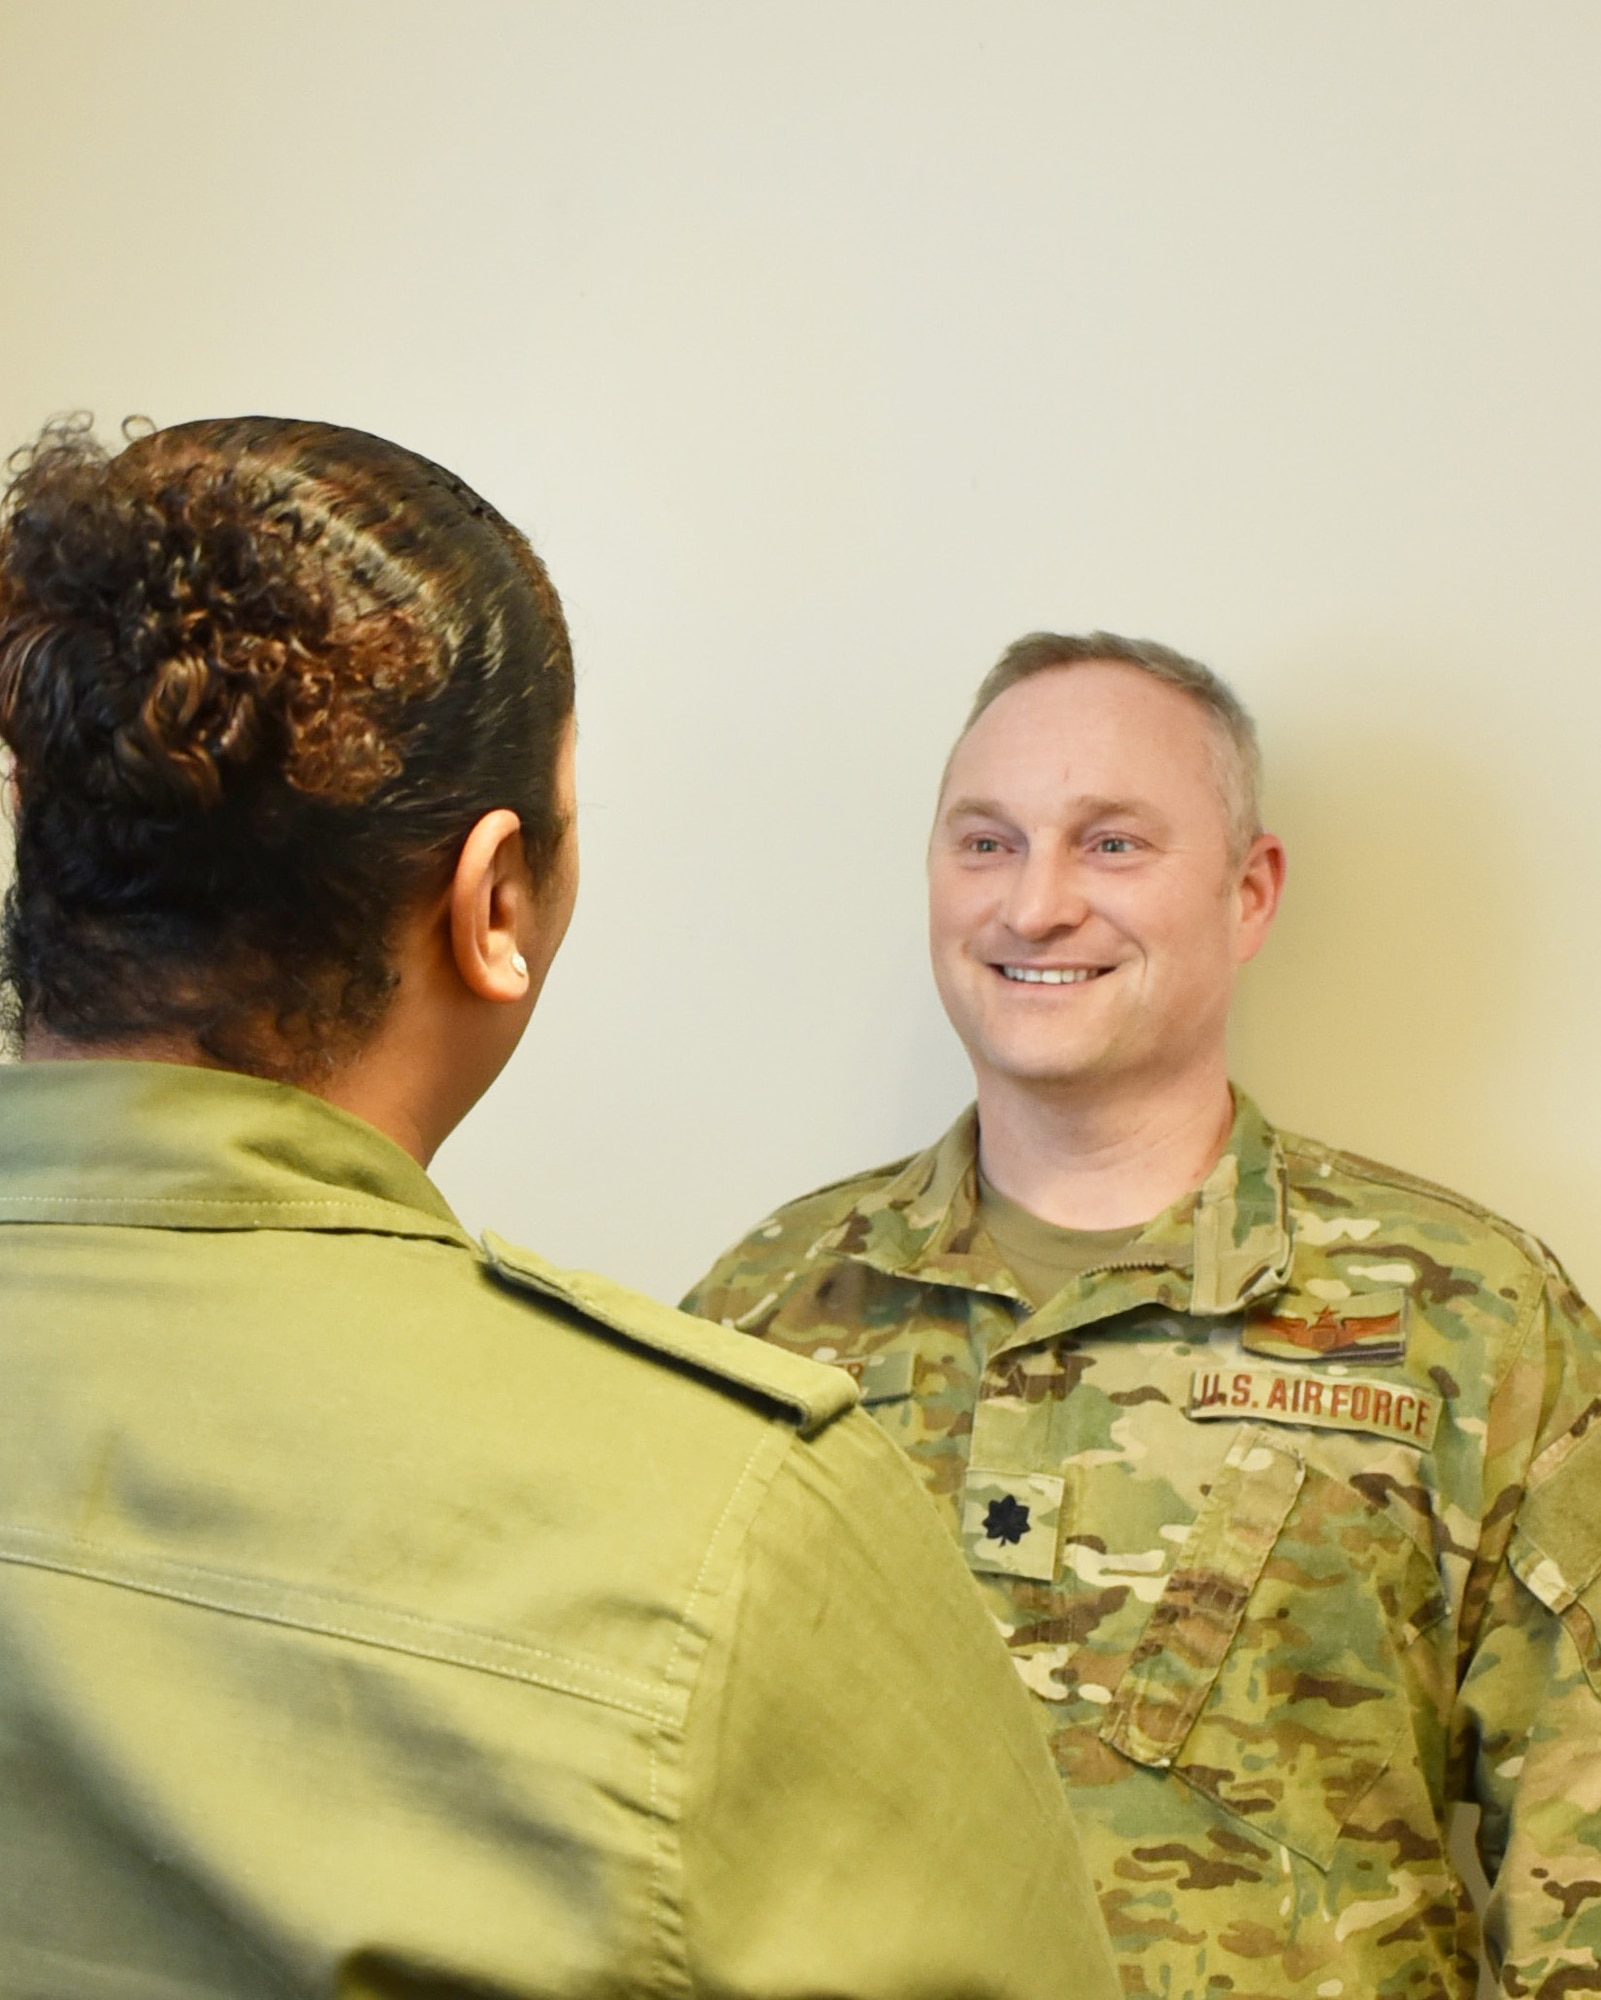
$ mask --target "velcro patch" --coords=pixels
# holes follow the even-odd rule
[[[1303,1364],[1328,1361],[1380,1364],[1404,1359],[1407,1294],[1402,1289],[1361,1294],[1333,1305],[1319,1302],[1314,1313],[1309,1301],[1301,1312],[1275,1301],[1274,1310],[1249,1313],[1242,1330],[1242,1345],[1251,1352]]]
[[[1432,1445],[1442,1406],[1439,1395],[1412,1385],[1257,1367],[1245,1369],[1195,1370],[1186,1414],[1195,1419],[1245,1419],[1371,1433],[1428,1450]]]
[[[970,1467],[965,1483],[961,1532],[962,1546],[971,1569],[983,1573],[1008,1574],[1039,1581],[1052,1581],[1055,1577],[1064,1488],[1062,1476],[1000,1472]]]
[[[910,1350],[840,1358],[832,1364],[848,1373],[859,1385],[863,1406],[907,1397],[911,1394],[913,1386],[914,1358]]]

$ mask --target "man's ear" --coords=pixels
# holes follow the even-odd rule
[[[1280,902],[1286,877],[1287,859],[1283,843],[1276,834],[1261,833],[1254,840],[1241,867],[1235,892],[1237,910],[1236,959],[1241,965],[1255,956],[1265,941]]]
[[[471,829],[463,846],[451,883],[449,909],[451,949],[461,980],[476,997],[505,1004],[522,1001],[529,992],[531,976],[526,956],[537,921],[536,897],[523,845],[520,821],[516,813],[502,807],[483,816]]]

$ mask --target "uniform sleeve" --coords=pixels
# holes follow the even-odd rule
[[[819,1196],[805,1197],[770,1216],[724,1253],[681,1300],[680,1309],[692,1315],[749,1332],[761,1332],[772,1309],[800,1274],[809,1270],[819,1240],[838,1219],[838,1201],[829,1201],[826,1189]]]
[[[755,1324],[794,1277],[794,1260],[764,1254],[771,1246],[750,1239],[726,1253],[681,1299],[679,1309],[694,1316],[749,1332],[758,1330]]]
[[[717,1322],[733,1316],[730,1311],[733,1295],[732,1281],[738,1264],[738,1251],[729,1251],[679,1301],[679,1309],[693,1316]]]
[[[791,1453],[753,1525],[736,1616],[714,1639],[690,1715],[684,1810],[684,1910],[693,1989],[697,1995],[782,2000],[825,1994],[851,2000],[1112,2000],[1121,1993],[1093,1892],[1043,1738],[969,1577],[899,1454],[868,1419],[853,1414]]]
[[[1494,1568],[1459,1701],[1458,1725],[1472,1746],[1475,1794],[1482,1808],[1480,1848],[1491,1890],[1485,1938],[1507,1994],[1556,1994],[1594,1990],[1601,1938],[1601,1328],[1554,1269],[1537,1324],[1492,1406],[1487,1443],[1487,1533],[1506,1550]]]

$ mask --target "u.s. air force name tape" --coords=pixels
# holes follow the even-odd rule
[[[1440,1396],[1413,1384],[1375,1381],[1273,1368],[1255,1367],[1238,1369],[1195,1370],[1186,1414],[1195,1419],[1248,1418],[1308,1427],[1336,1428],[1379,1435],[1426,1449],[1432,1445],[1441,1409]]]

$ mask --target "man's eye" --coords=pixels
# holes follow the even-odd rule
[[[1109,854],[1132,853],[1135,849],[1135,844],[1132,838],[1127,836],[1102,836],[1093,843],[1094,851]]]
[[[967,844],[970,852],[984,854],[997,853],[1001,851],[1001,842],[995,836],[971,836]]]

